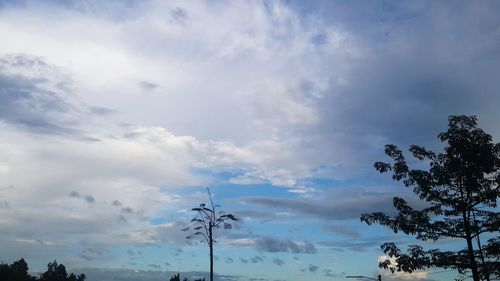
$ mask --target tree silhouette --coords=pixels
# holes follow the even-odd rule
[[[180,281],[180,274],[179,274],[172,276],[170,279],[170,281]]]
[[[171,281],[180,281],[180,274],[178,273],[177,275],[173,274],[175,275],[171,277],[170,280]],[[193,281],[205,281],[205,278],[201,279],[196,279]],[[187,277],[184,277],[183,281],[188,281]]]
[[[84,281],[86,277],[84,274],[80,274],[79,276],[75,276],[72,272],[68,277],[65,266],[63,264],[59,264],[55,261],[54,261],[50,263],[49,262],[47,271],[41,274],[40,278],[37,280],[44,281]]]
[[[221,207],[218,205],[214,205],[211,194],[209,189],[207,188],[208,196],[210,200],[210,209],[203,203],[198,206],[200,207],[192,208],[197,214],[190,222],[189,226],[183,229],[183,231],[192,231],[194,232],[185,238],[190,239],[200,238],[202,242],[206,242],[209,248],[210,262],[210,281],[213,281],[213,263],[214,249],[213,245],[215,241],[213,234],[214,229],[218,229],[222,226],[226,229],[232,229],[230,222],[239,220],[234,215],[221,211],[216,212],[216,207]]]
[[[29,275],[28,270],[28,266],[24,259],[21,258],[20,260],[14,262],[10,265],[4,264],[0,264],[0,280],[17,281],[84,281],[86,277],[83,273],[77,276],[72,273],[68,276],[68,275],[64,266],[65,265],[59,264],[55,261],[48,264],[48,269],[37,278]]]
[[[20,260],[14,262],[10,265],[6,264],[0,264],[0,280],[21,281],[32,281],[36,280],[36,278],[29,275],[28,272],[28,266],[25,260],[21,258]]]
[[[421,200],[427,201],[427,207],[421,210],[412,209],[403,198],[394,197],[393,202],[398,212],[398,216],[392,217],[380,212],[362,215],[360,219],[368,224],[377,223],[389,227],[396,233],[400,231],[409,235],[414,235],[419,240],[425,241],[430,240],[434,241],[447,238],[460,239],[465,242],[466,248],[456,251],[442,251],[438,249],[427,250],[417,245],[410,245],[407,253],[403,253],[394,243],[386,243],[380,246],[388,256],[395,259],[395,264],[388,259],[379,263],[380,267],[394,271],[411,272],[432,267],[457,269],[463,275],[470,269],[474,281],[489,280],[489,276],[500,273],[499,253],[500,245],[500,215],[497,209],[497,201],[500,196],[500,144],[492,143],[492,137],[477,126],[476,116],[450,116],[448,130],[439,134],[439,139],[446,144],[444,152],[437,154],[420,146],[412,145],[409,150],[415,158],[429,164],[429,170],[409,169],[402,152],[394,145],[385,145],[385,154],[393,159],[393,164],[377,162],[373,166],[381,173],[392,171],[394,180],[403,182],[406,187],[411,187]],[[484,246],[480,244],[480,235],[485,234],[490,238]]]

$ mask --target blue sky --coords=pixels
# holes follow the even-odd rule
[[[0,260],[7,263],[24,256],[35,272],[54,259],[70,267],[125,280],[126,274],[160,274],[152,271],[199,272],[208,270],[208,248],[185,239],[181,230],[194,214],[189,209],[207,201],[205,187],[210,187],[217,202],[242,219],[232,230],[218,232],[216,271],[222,280],[344,280],[346,275],[384,276],[387,280],[450,280],[452,273],[436,270],[393,275],[378,268],[381,242],[394,241],[404,244],[415,242],[409,237],[397,235],[381,227],[364,225],[358,220],[361,213],[376,211],[391,212],[392,196],[404,196],[415,206],[422,206],[409,191],[373,170],[373,162],[384,160],[383,145],[391,142],[404,148],[413,143],[439,150],[436,134],[446,129],[448,114],[477,114],[480,126],[499,140],[500,90],[500,3],[495,1],[214,1],[0,1],[0,206]],[[456,241],[442,241],[430,246],[457,248]]]

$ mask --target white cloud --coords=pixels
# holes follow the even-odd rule
[[[109,117],[113,122],[137,124],[141,127],[162,127],[176,135],[192,136],[201,142],[196,144],[217,150],[215,162],[207,158],[200,166],[216,168],[212,165],[251,163],[250,167],[237,167],[244,170],[243,175],[235,177],[232,183],[270,182],[275,185],[294,186],[299,178],[309,176],[311,167],[324,163],[314,160],[313,155],[300,153],[304,148],[303,141],[295,132],[317,124],[319,116],[315,107],[330,84],[338,79],[339,71],[323,71],[325,55],[341,69],[345,59],[358,51],[349,35],[338,28],[325,25],[313,18],[301,19],[283,3],[275,2],[268,4],[243,1],[229,1],[211,5],[207,3],[150,1],[134,7],[133,13],[125,6],[108,4],[98,9],[96,2],[87,7],[74,10],[51,6],[42,8],[32,3],[25,9],[7,9],[0,11],[0,34],[11,39],[0,47],[0,53],[26,53],[43,57],[51,64],[58,65],[67,71],[78,86],[79,99],[86,104],[116,109],[119,113]],[[330,38],[320,49],[311,40],[312,36],[323,33]],[[148,93],[139,85],[146,80],[158,86]],[[113,10],[119,10],[130,16],[117,19],[114,15]],[[57,17],[46,17],[47,10],[56,13]],[[118,141],[117,146],[129,145],[130,149],[141,149]],[[89,130],[109,130],[96,125]],[[205,140],[217,140],[215,144]]]
[[[427,279],[428,275],[430,271],[426,270],[420,271],[416,271],[411,273],[400,272],[396,272],[392,273],[388,270],[382,270],[384,275],[387,276],[391,276],[391,279],[408,280],[414,280]],[[391,258],[387,256],[383,255],[384,256],[379,256],[378,261],[381,262],[387,259],[391,260],[392,265],[393,264],[397,264],[395,260],[395,258]]]
[[[231,239],[233,240],[228,239],[227,241],[223,241],[227,244],[232,246],[243,247],[253,246],[255,244],[255,240],[247,238],[239,238],[237,239]]]

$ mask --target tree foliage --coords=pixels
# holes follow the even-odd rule
[[[181,281],[179,272],[178,274],[175,275],[170,278],[170,281]],[[201,279],[196,279],[193,281],[205,281],[205,278]],[[183,281],[190,281],[186,278],[188,277],[184,277]]]
[[[193,208],[191,209],[196,212],[196,216],[191,220],[189,226],[183,229],[183,231],[190,231],[192,233],[185,238],[190,239],[200,239],[201,242],[205,242],[209,248],[210,260],[210,280],[213,281],[213,263],[214,249],[213,245],[216,240],[214,240],[214,235],[213,231],[222,227],[225,229],[231,229],[232,227],[231,221],[238,221],[237,217],[224,211],[217,211],[215,207],[221,207],[213,203],[212,197],[208,188],[207,191],[210,202],[210,206],[208,206],[204,203],[200,204],[199,207]]]
[[[376,223],[389,227],[396,233],[400,231],[422,241],[435,241],[447,238],[458,239],[465,242],[464,248],[457,251],[442,251],[438,249],[426,249],[417,245],[410,245],[406,253],[402,252],[393,242],[381,245],[382,250],[396,261],[386,260],[381,262],[380,267],[396,271],[411,272],[432,267],[457,269],[462,274],[470,271],[474,280],[489,280],[490,275],[500,275],[500,237],[498,236],[500,228],[500,215],[497,209],[497,202],[500,196],[500,144],[492,142],[492,137],[477,126],[476,116],[450,116],[448,130],[439,134],[438,138],[445,144],[444,152],[436,153],[420,146],[414,145],[410,146],[409,151],[415,158],[429,165],[428,170],[410,169],[402,152],[396,145],[385,145],[385,154],[392,158],[393,163],[375,162],[374,167],[381,173],[392,172],[392,178],[403,183],[407,187],[412,188],[419,198],[426,201],[427,207],[420,210],[413,209],[403,198],[394,197],[393,203],[398,212],[396,216],[392,217],[380,212],[362,215],[360,219],[370,225]],[[480,235],[488,239],[485,244],[481,245]]]
[[[55,261],[54,261],[50,263],[49,262],[47,271],[41,274],[39,279],[37,280],[42,281],[84,281],[85,279],[86,278],[84,274],[79,274],[81,275],[77,276],[72,273],[68,276],[65,266],[63,264],[59,264]]]
[[[0,264],[0,280],[19,281],[84,281],[86,277],[84,274],[76,275],[72,273],[68,275],[65,266],[61,264],[59,264],[55,261],[48,264],[48,269],[38,277],[31,276],[28,272],[28,265],[24,259],[19,259],[21,260],[16,261],[9,265],[7,264]]]
[[[25,260],[23,259],[19,259],[21,260],[16,261],[9,265],[7,264],[0,264],[0,280],[24,281],[32,281],[36,280],[36,278],[29,275],[28,272],[28,266]]]

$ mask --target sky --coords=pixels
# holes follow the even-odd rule
[[[405,149],[412,143],[440,150],[437,134],[446,129],[448,115],[477,115],[480,126],[498,141],[500,134],[500,17],[499,1],[231,1],[87,0],[73,1],[0,0],[0,261],[9,263],[24,256],[33,272],[42,271],[52,259],[89,275],[88,281],[166,280],[172,272],[190,272],[191,276],[202,276],[209,269],[207,245],[186,238],[181,230],[194,215],[191,208],[207,202],[207,186],[222,209],[241,218],[231,229],[216,231],[215,268],[218,280],[345,280],[346,275],[384,276],[384,280],[451,280],[453,273],[437,269],[407,274],[391,274],[377,267],[382,255],[379,245],[393,240],[402,246],[416,242],[410,237],[396,234],[382,227],[362,224],[360,214],[378,211],[393,213],[392,196],[402,196],[417,207],[422,204],[405,188],[373,170],[373,162],[384,160],[383,146],[391,142]],[[425,246],[455,249],[459,243],[447,240]]]

